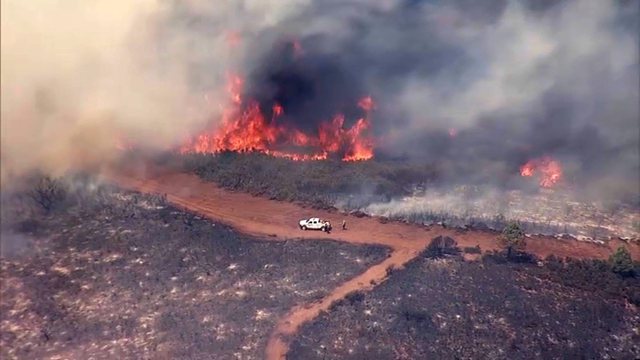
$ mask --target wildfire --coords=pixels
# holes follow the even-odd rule
[[[258,152],[294,160],[319,160],[326,159],[330,156],[340,156],[343,161],[355,161],[372,159],[374,142],[366,133],[370,126],[369,118],[371,111],[376,107],[372,97],[364,97],[357,103],[366,115],[359,119],[349,128],[345,128],[345,117],[341,114],[337,114],[329,121],[322,122],[318,127],[317,134],[307,134],[285,123],[281,124],[277,121],[284,113],[283,107],[279,104],[272,105],[272,115],[270,119],[265,115],[257,101],[248,101],[243,107],[242,91],[243,79],[236,75],[230,75],[228,81],[227,88],[230,98],[230,107],[223,112],[219,127],[200,134],[191,139],[180,149],[180,153],[216,153],[224,151],[249,152]]]
[[[234,48],[232,47],[236,47],[240,44],[241,40],[241,37],[239,33],[235,31],[230,31],[226,32],[225,37],[227,43],[229,47]]]
[[[528,161],[528,162],[521,166],[520,171],[521,176],[526,177],[534,176],[538,171],[540,179],[539,182],[540,186],[548,188],[552,187],[562,179],[563,171],[559,162],[549,157],[543,157]]]
[[[304,51],[302,46],[299,40],[296,39],[292,41],[293,52],[295,57],[298,58],[304,55]]]
[[[114,145],[117,150],[122,151],[126,151],[134,149],[134,145],[132,141],[129,140],[126,136],[122,135],[117,135],[114,140]]]

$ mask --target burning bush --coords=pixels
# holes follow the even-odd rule
[[[538,173],[540,187],[549,188],[555,186],[554,185],[562,180],[563,174],[562,168],[559,162],[547,156],[548,157],[537,158],[529,161],[520,167],[520,173],[522,177],[531,177]]]
[[[344,161],[354,161],[372,159],[374,146],[373,139],[366,134],[370,126],[370,114],[375,105],[371,97],[363,97],[357,104],[364,115],[355,121],[350,128],[345,125],[345,114],[338,113],[331,120],[319,122],[316,134],[301,131],[289,122],[281,121],[286,109],[279,103],[272,104],[270,117],[258,102],[252,99],[245,102],[242,95],[244,79],[238,75],[230,75],[227,87],[231,105],[223,111],[220,126],[205,131],[189,140],[180,149],[180,153],[218,153],[226,151],[247,152],[257,152],[298,161],[313,160],[322,160],[332,157],[337,157]]]

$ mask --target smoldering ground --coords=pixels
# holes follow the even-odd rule
[[[447,179],[507,184],[526,160],[548,154],[562,162],[569,180],[600,196],[622,197],[637,193],[640,168],[638,114],[638,2],[630,1],[567,0],[563,1],[419,1],[415,0],[333,1],[292,0],[273,3],[262,1],[228,1],[146,2],[136,5],[93,1],[54,7],[48,0],[37,6],[8,1],[3,3],[2,88],[3,170],[45,167],[49,170],[80,164],[102,162],[118,155],[112,148],[112,139],[123,134],[141,147],[165,150],[180,143],[187,135],[215,123],[224,99],[224,80],[230,71],[246,75],[245,95],[265,104],[281,102],[288,120],[307,130],[336,112],[346,112],[348,123],[359,116],[354,99],[370,94],[378,104],[372,119],[378,157],[401,156],[439,164]]]

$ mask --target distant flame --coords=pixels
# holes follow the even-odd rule
[[[520,170],[521,176],[526,177],[530,177],[534,175],[535,167],[532,161],[530,161],[528,162],[522,166]]]
[[[548,156],[531,160],[521,166],[520,171],[521,176],[526,177],[534,176],[538,171],[539,173],[540,180],[539,182],[540,186],[548,188],[552,187],[560,181],[562,180],[563,173],[562,168],[559,162]]]
[[[274,104],[272,110],[274,117],[280,116],[283,114],[283,110],[282,106],[278,104]]]
[[[134,150],[134,145],[132,141],[130,141],[127,137],[123,135],[120,135],[115,137],[114,141],[114,145],[117,150],[122,151]]]
[[[230,48],[231,47],[235,47],[239,45],[241,41],[241,37],[239,33],[235,31],[228,31],[225,35],[226,41]]]
[[[304,55],[304,51],[302,46],[299,40],[296,39],[292,41],[293,52],[295,57],[298,58],[303,56]]]
[[[375,107],[375,104],[371,96],[366,96],[359,100],[358,105],[359,107],[368,112],[372,111]]]
[[[331,120],[320,123],[315,135],[307,134],[286,124],[278,124],[277,119],[284,114],[284,108],[279,104],[272,105],[272,119],[267,119],[257,102],[249,100],[243,108],[242,89],[244,82],[240,76],[229,75],[227,86],[231,104],[229,108],[224,110],[219,127],[196,136],[181,147],[180,153],[217,153],[223,151],[250,152],[260,152],[274,156],[298,160],[319,160],[326,159],[333,154],[339,154],[344,161],[355,161],[371,159],[373,155],[374,143],[371,137],[365,135],[370,126],[369,117],[375,106],[373,99],[369,96],[362,98],[357,105],[365,111],[365,116],[357,120],[353,126],[346,128],[344,115],[338,113]],[[298,151],[286,151],[280,149],[295,147]]]

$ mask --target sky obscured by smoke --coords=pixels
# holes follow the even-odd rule
[[[2,174],[29,169],[60,170],[76,165],[99,164],[118,156],[113,139],[124,137],[146,148],[165,149],[180,143],[188,135],[214,122],[226,99],[224,89],[227,73],[234,72],[247,76],[246,92],[267,107],[274,101],[284,104],[287,119],[308,130],[337,112],[345,112],[348,119],[356,119],[356,99],[371,94],[378,104],[372,121],[380,156],[403,156],[422,161],[441,163],[449,176],[505,182],[500,174],[514,174],[527,159],[549,155],[561,160],[570,180],[608,194],[637,193],[640,170],[638,19],[640,14],[638,1],[567,0],[563,1],[490,1],[348,0],[142,1],[134,2],[95,0],[62,2],[6,0],[2,2]],[[295,40],[301,45],[301,54],[289,45]],[[457,136],[447,135],[454,128]]]

